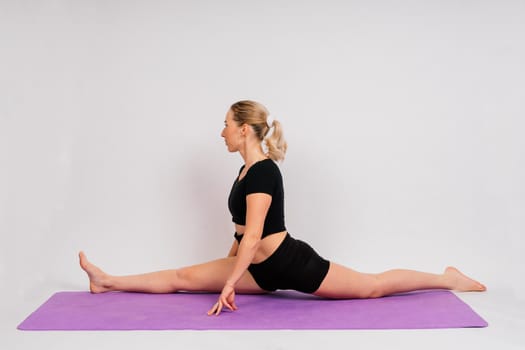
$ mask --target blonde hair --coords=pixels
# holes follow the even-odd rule
[[[243,100],[233,104],[230,108],[233,113],[233,120],[240,126],[244,124],[250,125],[261,142],[264,141],[267,149],[269,158],[275,161],[280,161],[284,159],[287,148],[287,144],[284,138],[281,124],[278,120],[273,120],[272,125],[268,125],[268,118],[269,112],[263,105],[257,102],[248,100]],[[266,136],[273,126],[273,131],[271,135],[267,137]]]

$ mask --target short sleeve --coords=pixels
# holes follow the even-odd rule
[[[246,195],[254,193],[265,193],[273,196],[275,190],[279,175],[278,171],[275,164],[270,160],[264,161],[254,164],[249,170],[246,176]]]

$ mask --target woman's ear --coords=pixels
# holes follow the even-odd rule
[[[246,136],[248,129],[248,123],[247,125],[246,123],[242,125],[241,128],[241,134],[242,136]]]

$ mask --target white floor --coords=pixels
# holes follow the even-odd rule
[[[2,297],[1,331],[0,342],[2,349],[34,349],[38,348],[55,349],[145,349],[171,347],[190,349],[214,348],[219,349],[315,349],[323,348],[382,349],[456,349],[460,348],[473,349],[525,349],[525,301],[518,299],[506,290],[491,290],[485,293],[463,293],[458,295],[489,323],[489,327],[480,329],[408,330],[376,331],[179,331],[110,331],[100,332],[32,332],[15,330],[18,324],[51,295],[51,291],[42,291],[41,298],[6,304],[6,300],[17,300],[16,296]]]

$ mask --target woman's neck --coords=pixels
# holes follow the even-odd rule
[[[239,151],[244,161],[246,169],[247,168],[248,168],[257,162],[265,159],[268,158],[264,153],[261,146],[259,144],[258,147],[247,147],[243,150]]]

